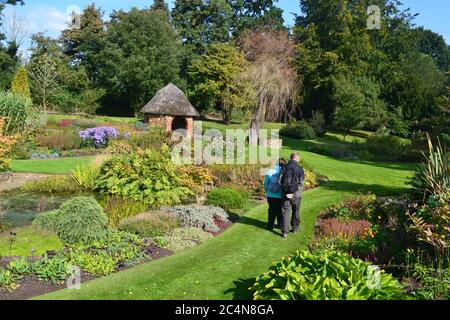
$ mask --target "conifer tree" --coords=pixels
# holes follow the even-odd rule
[[[27,69],[23,66],[21,66],[17,71],[13,79],[11,86],[11,91],[18,94],[31,99],[31,96],[29,84],[28,73]]]

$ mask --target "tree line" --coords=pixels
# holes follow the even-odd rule
[[[79,16],[73,15],[73,22],[55,40],[42,33],[32,35],[32,45],[26,66],[29,76],[33,101],[42,108],[68,113],[73,112],[99,113],[114,115],[133,115],[161,88],[171,81],[186,92],[199,111],[206,113],[220,113],[225,122],[246,118],[250,120],[253,128],[258,128],[264,120],[290,121],[321,116],[326,122],[346,131],[357,128],[386,131],[404,137],[416,130],[434,130],[439,135],[448,134],[450,49],[441,35],[413,24],[415,15],[408,10],[401,10],[398,0],[300,0],[301,11],[293,27],[287,28],[276,0],[176,0],[171,11],[164,0],[156,0],[149,8],[113,11],[108,20],[104,19],[104,12],[94,4],[87,6]],[[16,43],[0,37],[0,89],[9,89],[14,75],[20,66]],[[381,29],[367,29],[367,8],[374,3],[381,8]],[[22,1],[0,0],[0,11],[6,5],[22,4]]]

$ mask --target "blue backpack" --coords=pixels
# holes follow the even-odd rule
[[[273,175],[269,178],[269,182],[268,189],[271,193],[280,194],[282,193],[282,189],[280,184],[279,181],[280,173],[278,174]]]

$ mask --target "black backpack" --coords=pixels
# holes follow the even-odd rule
[[[296,193],[299,189],[300,178],[297,173],[294,166],[290,165],[286,165],[284,169],[283,173],[281,177],[281,184],[282,190],[284,194],[292,194]]]

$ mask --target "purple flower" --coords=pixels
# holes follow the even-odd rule
[[[96,148],[100,148],[104,147],[108,144],[109,138],[115,138],[115,139],[119,137],[119,133],[116,128],[108,127],[97,127],[95,128],[91,128],[83,131],[79,131],[79,135],[82,140],[87,141],[91,141]]]

